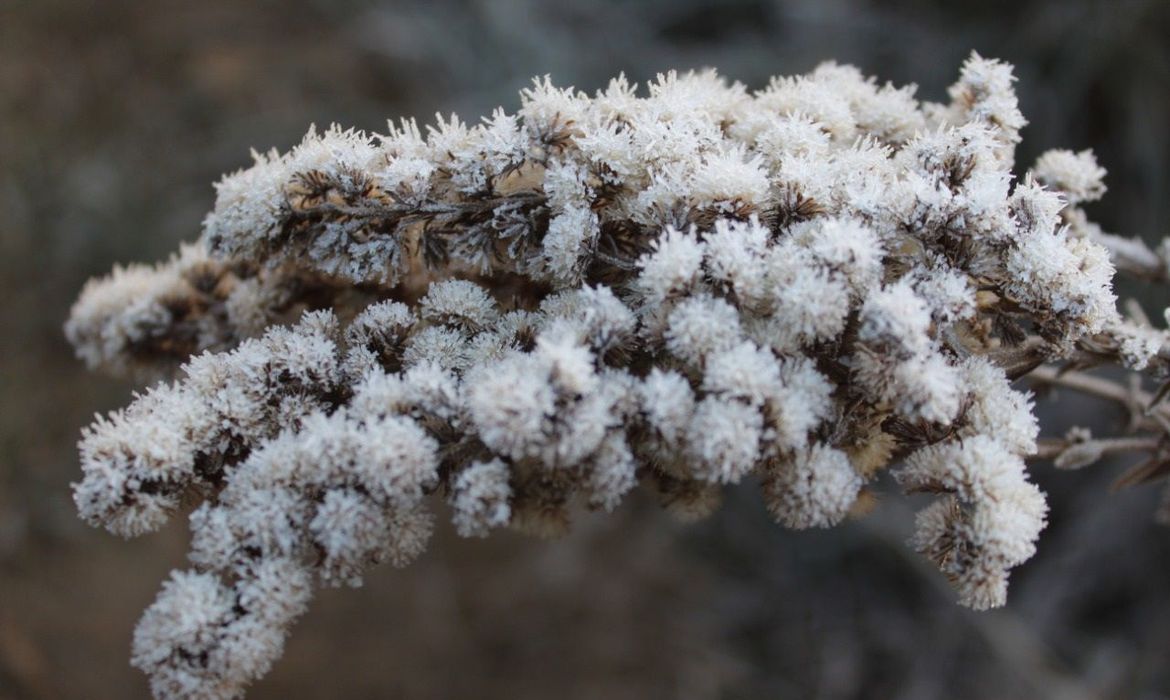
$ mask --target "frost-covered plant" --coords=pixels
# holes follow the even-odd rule
[[[424,132],[407,120],[380,136],[336,129],[310,133],[289,153],[256,154],[254,166],[223,178],[200,240],[161,266],[123,268],[86,286],[65,329],[81,357],[94,367],[150,377],[182,364],[178,374],[84,430],[75,500],[84,520],[128,537],[154,530],[191,505],[191,570],[174,573],[134,633],[133,657],[159,697],[233,697],[270,667],[316,585],[358,585],[374,563],[406,564],[426,547],[436,496],[445,498],[457,533],[477,537],[504,526],[546,536],[565,532],[575,507],[610,510],[641,484],[683,519],[701,518],[718,506],[724,485],[755,480],[774,519],[794,529],[837,525],[888,467],[905,490],[936,496],[919,514],[912,544],[954,581],[961,604],[980,609],[1004,605],[1009,572],[1031,556],[1046,516],[1045,496],[1029,479],[1025,460],[1040,453],[1069,468],[1121,449],[1151,453],[1135,480],[1161,474],[1167,414],[1153,398],[1065,368],[1109,362],[1164,378],[1169,368],[1166,333],[1118,313],[1112,286],[1115,266],[1155,280],[1167,278],[1167,254],[1100,231],[1079,207],[1103,195],[1103,172],[1089,152],[1051,151],[1020,178],[1012,173],[1022,126],[1010,65],[972,55],[945,104],[918,103],[913,88],[878,84],[853,68],[830,63],[752,93],[709,72],[662,75],[641,95],[622,77],[592,97],[538,79],[514,115],[499,111],[475,125],[441,117]],[[1030,396],[1011,383],[1028,375],[1136,405],[1138,436],[1096,441],[1082,431],[1040,446]]]

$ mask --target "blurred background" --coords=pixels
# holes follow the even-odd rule
[[[1162,239],[1170,211],[1170,0],[984,0],[975,4],[926,0],[589,0],[555,3],[532,0],[262,0],[258,1],[0,0],[0,586],[0,698],[146,698],[146,680],[127,664],[130,631],[169,569],[183,566],[187,535],[183,518],[159,534],[126,543],[76,520],[67,486],[78,474],[74,444],[92,414],[126,404],[133,386],[86,373],[62,339],[61,326],[83,281],[120,261],[155,261],[197,235],[218,175],[249,164],[248,149],[292,146],[313,122],[384,130],[386,118],[455,112],[472,121],[499,104],[514,110],[519,89],[538,73],[592,92],[621,70],[640,83],[666,69],[712,66],[756,89],[772,75],[807,71],[826,58],[855,64],[883,81],[916,82],[922,99],[941,100],[971,49],[1015,63],[1027,127],[1018,163],[1026,167],[1045,148],[1094,148],[1109,173],[1110,193],[1090,211],[1109,231]],[[361,590],[324,591],[295,631],[282,662],[249,693],[251,698],[1096,698],[1170,698],[1170,532],[1152,523],[1156,487],[1109,493],[1120,464],[1075,473],[1035,472],[1054,509],[1037,557],[1016,572],[1007,609],[979,614],[957,608],[942,578],[904,547],[917,504],[889,494],[869,517],[827,532],[791,533],[772,524],[750,488],[733,491],[721,513],[701,525],[682,527],[635,497],[611,517],[583,517],[568,539],[548,543],[505,534],[483,541],[460,541],[444,526],[429,552],[408,570],[379,569]],[[1076,421],[1112,430],[1121,419],[1107,406],[1041,397],[1048,432],[1059,434]],[[1155,311],[1168,305],[1164,293],[1130,286]]]

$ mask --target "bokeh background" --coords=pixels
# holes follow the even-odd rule
[[[1170,0],[984,0],[968,3],[921,0],[590,0],[556,3],[537,0],[259,0],[68,0],[0,0],[0,698],[146,698],[146,682],[127,662],[131,629],[168,570],[183,565],[187,534],[183,518],[158,535],[127,542],[85,527],[74,516],[67,485],[78,476],[74,443],[91,414],[125,404],[133,386],[85,373],[61,337],[61,325],[82,282],[117,262],[158,260],[197,234],[219,174],[248,164],[248,148],[288,148],[315,122],[383,130],[386,118],[452,112],[473,119],[498,105],[515,109],[518,90],[537,74],[593,92],[619,71],[640,82],[665,69],[712,66],[752,87],[834,58],[896,83],[917,82],[921,98],[940,100],[970,50],[1015,62],[1027,127],[1019,163],[1050,147],[1093,148],[1109,171],[1110,193],[1092,211],[1107,229],[1161,240],[1170,218]],[[443,528],[429,552],[408,570],[378,569],[360,590],[324,591],[296,630],[283,660],[249,695],[253,698],[1118,698],[1170,698],[1170,531],[1152,523],[1156,488],[1109,492],[1118,464],[1077,473],[1035,470],[1054,507],[1037,557],[1016,573],[1008,608],[980,615],[958,608],[940,577],[905,548],[915,505],[889,492],[871,516],[828,532],[790,533],[772,524],[750,489],[734,490],[722,512],[702,525],[682,527],[637,498],[609,517],[583,517],[568,539],[548,543],[505,534],[483,541],[460,541]],[[1051,433],[1085,421],[1107,431],[1120,421],[1110,408],[1064,396],[1039,400]],[[1168,305],[1165,293],[1130,286],[1154,311]]]

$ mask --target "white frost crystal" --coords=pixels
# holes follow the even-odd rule
[[[174,573],[137,627],[133,657],[159,697],[234,697],[269,668],[315,585],[356,585],[377,562],[403,565],[424,551],[433,525],[432,507],[444,496],[459,535],[480,537],[505,526],[545,535],[564,532],[576,507],[611,510],[638,484],[655,491],[669,510],[689,520],[712,512],[724,484],[758,481],[774,519],[792,528],[827,527],[845,519],[874,473],[909,454],[897,477],[907,489],[939,496],[918,515],[914,544],[955,582],[962,603],[979,609],[1004,604],[1010,570],[1031,556],[1047,513],[1043,494],[1029,481],[1024,459],[1038,450],[1030,397],[1009,385],[1031,359],[1059,360],[1084,341],[1135,368],[1158,365],[1167,334],[1123,321],[1115,309],[1109,253],[1086,235],[1060,227],[1074,205],[1101,196],[1103,173],[1089,153],[1050,152],[1018,183],[1011,169],[1022,126],[1010,65],[976,56],[967,61],[946,105],[918,104],[912,87],[881,86],[852,67],[828,64],[753,93],[710,72],[660,75],[643,98],[621,77],[593,97],[540,80],[522,93],[521,111],[470,124],[452,116],[425,130],[406,120],[382,137],[332,128],[223,179],[201,240],[161,266],[120,268],[84,289],[65,330],[87,364],[124,372],[185,361],[176,380],[156,385],[84,431],[75,501],[84,520],[128,537],[153,530],[193,501],[191,571]]]

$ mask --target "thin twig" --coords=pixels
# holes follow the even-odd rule
[[[1072,447],[1092,447],[1099,457],[1111,454],[1130,452],[1148,452],[1156,450],[1162,445],[1162,438],[1155,436],[1129,436],[1127,437],[1092,439],[1085,441],[1079,441],[1060,438],[1045,438],[1040,441],[1037,453],[1033,457],[1042,460],[1055,459]]]
[[[1111,260],[1118,270],[1142,280],[1157,282],[1167,282],[1170,271],[1167,265],[1158,254],[1138,237],[1127,237],[1101,232],[1093,232],[1091,239],[1105,248],[1109,252]]]

